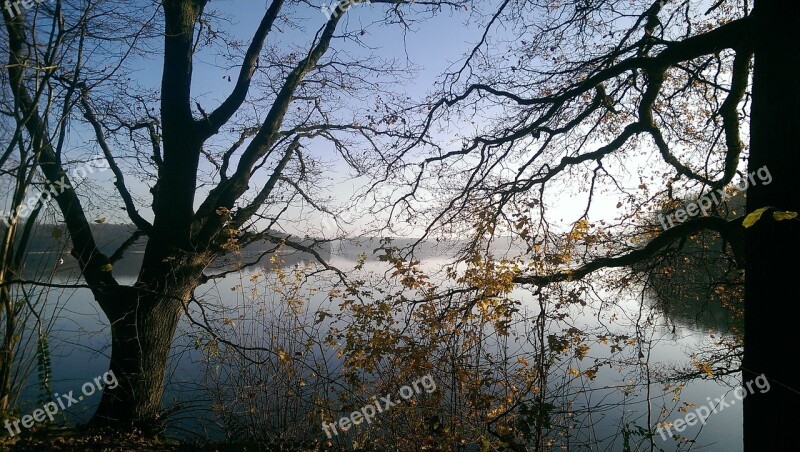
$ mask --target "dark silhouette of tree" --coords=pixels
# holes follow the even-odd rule
[[[110,369],[118,376],[119,386],[105,390],[91,424],[156,431],[160,430],[165,364],[176,327],[191,300],[194,289],[210,278],[203,271],[215,258],[251,243],[264,240],[315,254],[309,246],[276,233],[291,206],[302,204],[326,213],[324,190],[316,189],[328,170],[306,150],[312,141],[327,141],[358,174],[393,157],[389,151],[410,136],[394,113],[396,98],[384,86],[401,75],[400,68],[374,57],[363,60],[335,50],[338,43],[364,44],[366,30],[388,23],[408,28],[416,18],[432,15],[445,8],[459,8],[465,1],[419,1],[373,0],[372,7],[386,9],[385,19],[372,24],[349,23],[347,12],[332,15],[321,25],[298,26],[289,14],[307,2],[270,1],[252,38],[244,44],[216,28],[222,13],[208,9],[209,0],[165,0],[161,2],[87,1],[79,6],[59,0],[2,12],[8,38],[5,89],[24,128],[14,138],[31,143],[46,184],[64,181],[64,188],[54,198],[62,214],[82,275],[110,324],[112,343]],[[116,195],[108,209],[123,210],[138,230],[116,252],[104,255],[93,235],[85,204],[92,201],[79,193],[70,174],[71,130],[90,131],[115,180]],[[191,90],[199,53],[226,49],[237,76],[228,78],[234,88],[215,108]],[[112,273],[113,266],[140,237],[148,239],[143,262],[135,284],[121,285]],[[149,63],[156,53],[162,66],[160,89],[149,90],[135,85],[135,65]],[[153,204],[146,206],[129,187],[134,177],[149,182]],[[304,50],[282,39],[281,28],[308,30]],[[342,113],[345,107],[372,110],[371,121],[359,121],[366,113]],[[306,9],[313,25],[324,17],[315,9]],[[372,154],[354,146],[360,140],[371,146]]]
[[[2,343],[0,347],[0,413],[4,418],[11,414],[34,365],[44,401],[49,401],[51,390],[50,348],[48,337],[54,322],[43,317],[47,298],[50,290],[56,291],[58,285],[52,281],[57,267],[54,262],[44,263],[39,261],[31,254],[36,251],[36,237],[44,232],[36,220],[47,215],[44,203],[40,201],[40,193],[46,190],[38,186],[35,175],[38,157],[32,150],[32,145],[13,138],[8,144],[0,160],[6,165],[5,172],[11,176],[6,187],[11,209],[0,213],[0,319]],[[21,278],[30,278],[45,283],[42,287],[27,287],[9,283]],[[23,126],[20,121],[10,121],[10,135],[15,137]],[[53,236],[48,234],[50,249],[54,250],[63,249],[63,240],[60,244]],[[16,215],[20,219],[12,223],[11,218]]]
[[[402,172],[414,174],[406,186],[398,182],[393,208],[411,213],[420,212],[417,200],[432,192],[444,202],[421,222],[427,235],[453,233],[455,224],[468,224],[475,240],[500,233],[512,233],[527,243],[531,264],[515,278],[515,283],[540,286],[591,277],[595,271],[646,263],[675,250],[689,237],[705,231],[721,236],[731,260],[745,267],[745,346],[741,371],[746,382],[763,373],[773,385],[768,393],[750,395],[744,402],[744,450],[791,450],[798,416],[794,407],[800,399],[800,377],[786,362],[786,349],[797,342],[794,331],[800,310],[790,299],[795,288],[800,222],[778,212],[800,212],[796,175],[800,167],[800,116],[794,76],[800,68],[800,54],[791,33],[799,27],[796,3],[725,0],[711,2],[619,1],[610,0],[551,2],[531,0],[503,0],[471,53],[441,80],[441,91],[422,107],[429,117],[417,132],[420,138],[378,183],[389,183]],[[560,201],[556,194],[581,197],[586,209],[575,216],[570,234],[585,237],[586,248],[558,262],[547,261],[548,248],[560,231],[551,227],[550,207]],[[591,223],[588,214],[601,193],[620,196],[618,222]],[[749,180],[746,211],[728,217],[724,192],[736,177]],[[463,133],[453,147],[425,145],[444,126],[469,131],[476,115],[490,124],[473,134]],[[713,206],[702,213],[681,211],[685,197],[716,196]],[[752,227],[742,227],[745,215],[765,206],[768,210]],[[653,221],[652,213],[666,211],[679,216],[665,227]],[[410,149],[428,148],[424,158],[414,159]],[[639,180],[630,188],[624,179]],[[581,192],[568,191],[577,184]]]

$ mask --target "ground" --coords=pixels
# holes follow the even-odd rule
[[[27,435],[11,439],[7,437],[0,438],[0,450],[12,452],[23,451],[94,451],[121,452],[182,451],[205,452],[261,451],[282,449],[261,445],[230,444],[218,443],[198,444],[159,439],[153,440],[146,440],[134,435],[122,436],[113,436],[97,434],[89,434],[73,429],[51,429],[37,431]]]

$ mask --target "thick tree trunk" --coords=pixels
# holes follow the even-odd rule
[[[776,222],[770,212],[746,232],[746,260],[744,382],[751,381],[763,373],[769,380],[769,390],[762,394],[758,388],[744,399],[744,443],[746,451],[778,451],[797,450],[796,428],[800,420],[800,378],[793,366],[798,340],[797,330],[800,319],[800,302],[797,298],[797,278],[800,272],[800,222],[793,220]],[[754,66],[749,172],[766,166],[772,177],[771,184],[759,183],[749,188],[747,195],[747,212],[769,205],[781,210],[800,212],[800,91],[797,77],[800,72],[800,50],[796,34],[800,27],[800,13],[797,2],[780,2],[772,0],[757,0],[754,15],[757,19]]]
[[[160,433],[163,427],[162,402],[164,379],[169,351],[178,323],[184,312],[184,307],[196,287],[203,282],[202,271],[214,257],[212,253],[188,253],[173,249],[160,249],[149,245],[146,253],[155,253],[160,259],[146,258],[137,282],[133,287],[117,286],[95,292],[98,302],[109,320],[111,326],[112,346],[110,369],[119,384],[114,389],[106,387],[98,408],[90,422],[90,427],[109,427],[116,431],[136,430],[148,436]]]
[[[138,430],[147,435],[159,434],[163,428],[162,399],[166,366],[172,340],[183,311],[182,303],[192,288],[185,287],[172,291],[172,296],[155,295],[139,292],[138,299],[135,289],[122,288],[113,302],[122,309],[105,309],[111,325],[112,349],[110,368],[119,385],[112,389],[106,387],[98,408],[90,423],[91,427],[113,427],[116,431]]]

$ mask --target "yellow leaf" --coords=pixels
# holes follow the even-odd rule
[[[101,271],[108,272],[112,271],[113,267],[111,263],[103,265],[100,269]]]
[[[576,348],[575,352],[575,356],[580,360],[584,359],[587,355],[590,349],[589,345],[583,344],[582,344]]]
[[[705,373],[707,376],[711,377],[715,376],[712,368],[708,363],[698,362],[694,364],[700,371]]]
[[[768,207],[764,207],[756,210],[747,215],[744,220],[742,224],[744,228],[749,228],[759,220],[764,212],[770,208]]]
[[[279,358],[282,362],[287,362],[291,360],[291,359],[288,354],[284,351],[283,350],[279,350],[278,349],[277,354]]]
[[[773,213],[773,217],[776,221],[780,221],[792,219],[796,218],[798,216],[797,212],[786,211],[782,212],[781,211],[777,211]]]

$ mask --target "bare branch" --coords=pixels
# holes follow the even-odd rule
[[[146,234],[152,233],[152,225],[139,214],[130,192],[126,186],[123,174],[116,162],[109,146],[105,138],[105,133],[100,122],[96,116],[92,107],[87,98],[87,93],[83,93],[81,97],[81,104],[85,117],[93,127],[96,139],[116,179],[114,184],[124,203],[129,217],[138,228]]]
[[[273,0],[266,12],[250,43],[249,47],[245,55],[235,87],[229,97],[214,111],[209,115],[201,133],[204,139],[219,132],[220,128],[232,117],[241,106],[248,94],[252,79],[258,64],[259,55],[270,31],[283,6],[283,0]]]

